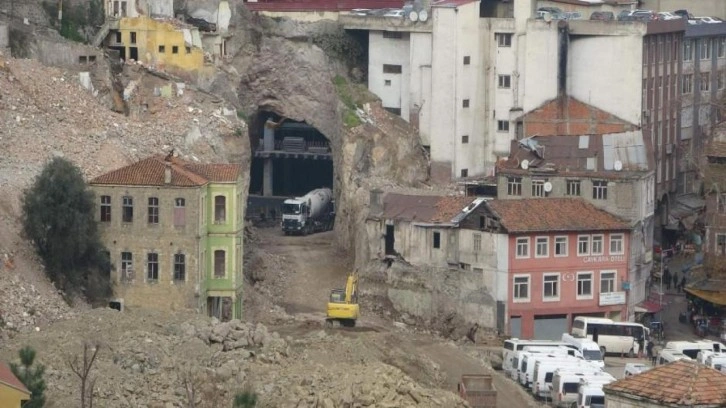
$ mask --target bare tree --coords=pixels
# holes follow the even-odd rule
[[[179,379],[185,391],[187,403],[184,408],[218,408],[222,406],[225,394],[223,389],[217,386],[217,378],[210,370],[206,370],[186,365],[180,371]],[[201,403],[197,404],[198,397]]]
[[[100,349],[100,344],[95,342],[94,346],[87,342],[83,342],[83,354],[82,361],[78,361],[80,356],[76,355],[67,359],[67,363],[71,370],[78,376],[81,381],[81,408],[93,408],[93,391],[95,386],[96,378],[90,376],[90,372],[96,359],[98,353]]]

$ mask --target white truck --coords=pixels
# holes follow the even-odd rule
[[[285,235],[296,234],[306,235],[310,233],[332,230],[335,216],[335,212],[332,191],[328,188],[321,188],[313,190],[301,197],[286,199],[283,204],[282,213],[282,221],[281,226]]]

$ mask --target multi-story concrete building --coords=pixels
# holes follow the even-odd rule
[[[726,256],[726,142],[722,141],[711,141],[706,152],[707,162],[705,170],[704,184],[705,200],[705,215],[703,216],[706,232],[704,242],[703,252],[719,256]]]
[[[109,250],[112,264],[115,295],[126,307],[147,307],[165,310],[193,309],[224,319],[241,317],[242,309],[242,241],[244,203],[242,199],[243,185],[241,166],[236,164],[194,164],[185,162],[171,155],[165,156],[154,156],[95,178],[89,182],[97,197],[98,207],[97,218],[103,242]]]

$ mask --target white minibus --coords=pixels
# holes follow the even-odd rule
[[[504,370],[510,378],[517,380],[518,376],[518,372],[521,368],[522,358],[527,352],[532,352],[549,354],[562,355],[562,356],[569,355],[579,358],[583,358],[580,352],[572,348],[561,346],[526,346],[523,350],[515,351],[507,361],[504,361],[502,366]]]
[[[671,349],[676,350],[695,360],[697,358],[699,351],[708,351],[719,352],[726,351],[726,346],[718,342],[706,340],[699,340],[697,341],[670,341],[665,344],[665,349]]]
[[[665,348],[660,351],[658,355],[657,364],[660,365],[667,364],[679,360],[691,360],[691,358],[677,350]]]
[[[571,334],[576,337],[587,338],[596,342],[599,346],[603,354],[623,354],[633,357],[639,353],[639,340],[643,338],[643,347],[646,348],[650,330],[641,324],[632,322],[616,322],[610,319],[593,317],[577,316],[574,320],[572,325]]]
[[[551,391],[551,398],[553,406],[563,408],[572,406],[577,399],[581,381],[584,380],[592,384],[601,382],[608,383],[616,380],[613,376],[606,372],[600,370],[588,372],[584,370],[574,371],[569,368],[557,369],[553,377]]]
[[[559,369],[574,369],[591,372],[592,371],[601,371],[600,368],[588,361],[571,358],[563,360],[541,360],[536,363],[530,392],[537,398],[547,399],[551,398],[550,389],[552,385],[552,381],[555,371]]]
[[[605,366],[603,359],[603,356],[597,343],[586,338],[578,338],[566,333],[562,334],[562,341],[572,345],[582,354],[584,359],[590,361],[594,362],[601,367]]]
[[[527,340],[515,338],[504,340],[502,352],[503,369],[507,361],[511,361],[511,357],[516,351],[520,351],[524,349],[524,347],[532,347],[537,346],[548,347],[567,346],[564,342],[560,341],[546,340]]]

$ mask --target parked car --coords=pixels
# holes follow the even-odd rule
[[[659,15],[653,11],[649,10],[635,10],[632,14],[633,19],[639,21],[650,21],[659,20]]]
[[[403,9],[399,9],[397,10],[393,10],[389,11],[384,14],[383,13],[383,17],[388,17],[401,18],[405,17],[405,12]]]
[[[561,19],[572,20],[577,20],[582,19],[582,14],[579,12],[566,12],[562,13]]]
[[[641,363],[626,363],[624,370],[624,377],[636,375],[646,371],[650,369],[651,367]]]
[[[724,21],[719,18],[715,17],[702,16],[704,17],[695,17],[694,19],[702,21],[703,23],[710,24],[716,24],[721,23]]]
[[[675,10],[673,13],[673,14],[681,17],[682,18],[689,19],[693,19],[693,15],[688,12],[688,11],[684,9],[679,9],[681,10]]]
[[[590,16],[590,20],[611,21],[615,19],[615,16],[613,12],[607,11],[593,11]]]
[[[658,15],[660,20],[669,20],[680,19],[683,18],[679,15],[674,14],[670,12],[659,12]]]
[[[623,10],[618,14],[617,19],[619,21],[631,21],[633,20],[632,15],[633,11],[629,10]]]
[[[562,10],[560,8],[556,7],[540,7],[536,10],[538,11],[542,11],[551,13],[553,15],[558,15],[562,14]]]

